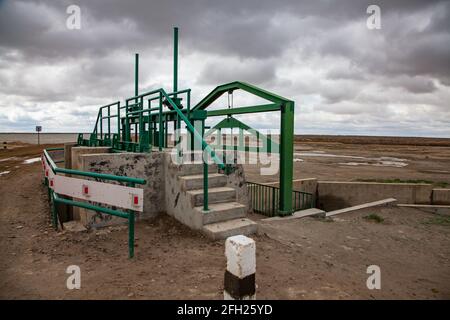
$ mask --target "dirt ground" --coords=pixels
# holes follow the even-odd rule
[[[127,259],[127,230],[125,226],[112,227],[95,231],[76,233],[66,231],[57,232],[51,229],[45,188],[41,183],[40,163],[22,164],[24,159],[40,156],[41,147],[30,145],[18,146],[14,150],[0,150],[0,172],[11,171],[0,176],[0,299],[221,299],[225,262],[223,241],[211,241],[192,231],[164,214],[152,221],[139,221],[136,226],[136,238],[135,259]],[[257,245],[257,297],[263,299],[450,299],[450,219],[411,209],[386,207],[373,209],[362,213],[346,214],[330,219],[309,218],[260,224],[260,234],[253,237]],[[335,142],[301,142],[297,149],[320,150],[335,153],[378,154],[408,159],[408,166],[400,168],[374,168],[373,172],[362,166],[338,168],[327,158],[309,158],[296,164],[296,177],[319,177],[323,179],[347,179],[390,177],[450,182],[449,173],[435,173],[449,170],[450,153],[448,146],[412,146],[372,145],[361,151],[359,145]],[[68,290],[66,286],[66,267],[77,264],[81,269],[81,290]],[[366,270],[368,265],[378,265],[381,269],[381,290],[369,290],[366,286],[367,275]],[[378,223],[363,217],[373,213],[385,220]],[[252,219],[259,220],[262,216],[252,215]]]
[[[350,137],[303,136],[296,139],[295,150],[297,154],[294,158],[304,160],[294,162],[294,179],[307,178],[317,178],[321,180],[352,181],[369,180],[387,180],[398,179],[403,181],[414,180],[422,180],[435,183],[437,187],[450,187],[450,139],[412,138]],[[247,178],[252,181],[278,181],[278,175],[261,176],[259,167],[252,165],[245,166]],[[393,165],[378,166],[379,160],[386,157],[390,160],[396,160]],[[395,163],[406,164],[402,167],[395,167]],[[320,154],[332,155],[328,157]],[[348,165],[353,163],[358,165]]]

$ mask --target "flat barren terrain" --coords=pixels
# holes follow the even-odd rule
[[[46,188],[42,184],[41,164],[32,160],[40,156],[42,145],[10,144],[12,148],[0,151],[0,245],[2,256],[0,260],[0,298],[9,299],[222,299],[223,277],[225,268],[224,241],[211,241],[163,214],[154,220],[137,222],[135,259],[127,259],[127,226],[119,226],[84,232],[54,231],[50,225]],[[366,212],[340,215],[330,219],[307,218],[276,222],[260,222],[260,233],[254,236],[257,248],[257,299],[450,299],[450,219],[411,209],[387,207],[370,209]],[[295,178],[310,177],[331,180],[383,179],[424,180],[443,185],[450,182],[450,154],[449,145],[367,144],[317,140],[301,140],[296,143],[296,153],[313,153],[315,156],[297,155]],[[66,267],[77,264],[81,269],[81,290],[68,290],[66,286]],[[378,265],[381,269],[381,290],[369,290],[366,286],[368,265]],[[370,158],[391,157],[383,160],[352,159],[315,155],[322,153]],[[370,161],[380,164],[380,161],[408,163],[405,167],[375,166]],[[339,165],[344,162],[369,162],[363,165]],[[256,179],[256,169],[246,175]],[[252,219],[259,221],[263,216],[251,215]]]

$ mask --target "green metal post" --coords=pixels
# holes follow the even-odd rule
[[[110,128],[111,125],[110,120],[110,110],[111,106],[108,106],[108,110],[107,112],[108,120],[107,118],[108,124],[108,136],[111,137],[111,133]]]
[[[121,141],[120,124],[120,102],[118,102],[117,105],[117,129],[118,137],[118,141]]]
[[[281,108],[281,118],[280,141],[280,198],[279,215],[287,215],[292,214],[292,200],[293,156],[294,128],[294,102],[290,101],[283,104]]]
[[[178,90],[178,27],[175,27],[174,30],[174,40],[173,38],[174,44],[174,51],[173,64],[174,62],[173,69],[173,92],[177,92]],[[175,93],[174,98],[177,98],[177,94],[176,95]]]
[[[128,218],[129,238],[129,257],[130,259],[134,257],[134,245],[135,235],[134,237],[135,229],[135,215],[134,211],[130,210],[128,210]],[[133,187],[136,185],[133,183],[129,183],[128,186]]]
[[[53,190],[50,189],[51,204],[52,220],[52,224],[56,231],[58,229],[57,222],[57,217],[56,204],[53,197]]]
[[[202,144],[202,148],[203,154],[202,152],[203,166],[203,197],[204,195],[203,204],[203,211],[209,211],[208,202],[208,166],[207,159],[204,159],[205,156],[204,153],[205,148]],[[204,121],[202,121],[202,125],[201,134],[203,138],[205,129]]]
[[[135,89],[134,91],[136,97],[138,94],[138,85],[139,67],[139,55],[137,52],[135,55]],[[137,103],[137,101],[134,102]]]
[[[135,215],[134,211],[129,211],[128,223],[129,225],[129,257],[130,259],[134,257],[134,231],[135,219]]]
[[[159,137],[159,151],[162,151],[163,137],[162,133],[163,127],[162,114],[162,94],[160,94],[159,99],[159,127],[158,125],[159,134],[158,139]]]

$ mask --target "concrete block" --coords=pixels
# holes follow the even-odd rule
[[[254,240],[243,235],[235,235],[227,238],[225,242],[225,253],[227,260],[227,264],[226,269],[232,274],[241,279],[246,277],[256,272],[256,254],[255,256],[256,248],[255,242]]]
[[[246,218],[241,218],[239,219],[235,219],[222,222],[214,223],[203,226],[202,231],[209,237],[214,240],[220,239],[224,239],[228,237],[240,234],[245,235],[249,235],[257,232],[257,223],[254,222]]]
[[[438,188],[432,190],[432,204],[441,205],[450,205],[450,189]]]
[[[144,219],[150,219],[165,211],[165,203],[164,199],[165,195],[164,188],[165,179],[163,165],[163,154],[157,151],[150,153],[133,153],[129,152],[125,153],[91,154],[81,156],[83,170],[100,173],[107,173],[116,175],[143,178],[147,181],[145,185],[135,185],[143,188],[144,196],[144,211],[136,216],[137,220]],[[85,210],[83,220],[86,226],[97,228],[102,226],[126,223],[125,219],[91,211]],[[117,183],[112,181],[108,181],[108,183]]]
[[[315,194],[317,190],[317,185],[318,183],[316,178],[305,178],[303,179],[294,179],[293,182],[293,190],[305,192],[313,194]],[[279,181],[275,182],[263,183],[267,185],[279,186]]]
[[[430,204],[432,190],[432,186],[428,184],[391,183],[354,182],[326,181],[318,181],[318,199],[317,203],[319,208],[328,211],[335,210],[347,207],[384,199],[393,197],[401,203],[422,204]]]

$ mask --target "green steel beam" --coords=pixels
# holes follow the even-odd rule
[[[287,215],[292,214],[293,210],[292,203],[292,193],[293,161],[294,126],[294,102],[288,102],[283,105],[281,109],[281,118],[280,141],[280,200],[279,215]]]
[[[194,107],[193,110],[200,109],[205,109],[210,105],[218,98],[223,94],[231,90],[231,91],[239,89],[243,90],[267,100],[277,104],[289,102],[292,101],[283,97],[250,84],[244,82],[236,81],[230,83],[221,85],[217,87],[211,92]]]
[[[238,114],[255,113],[264,112],[279,111],[280,109],[280,104],[276,103],[270,103],[272,104],[268,104],[253,106],[240,107],[236,108],[226,109],[213,110],[207,111],[207,116],[210,117],[216,116],[233,115]]]

